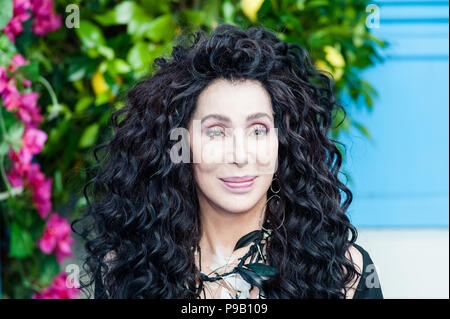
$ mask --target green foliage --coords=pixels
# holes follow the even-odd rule
[[[9,253],[11,257],[15,257],[22,258],[29,256],[32,254],[34,248],[34,244],[30,234],[24,229],[16,222],[13,222],[11,227],[10,249]]]
[[[372,110],[376,93],[372,86],[360,76],[360,71],[382,61],[377,52],[388,44],[373,36],[365,25],[367,0],[265,0],[259,8],[247,8],[240,0],[145,0],[129,1],[107,0],[79,0],[74,3],[79,6],[82,19],[78,28],[62,28],[44,37],[32,35],[29,21],[24,25],[25,31],[17,37],[14,46],[3,33],[0,37],[0,65],[5,65],[17,51],[32,62],[20,68],[20,72],[34,84],[33,90],[39,91],[39,104],[45,119],[40,128],[49,134],[45,147],[38,157],[44,173],[53,178],[53,205],[64,208],[77,217],[86,203],[80,188],[96,173],[89,169],[94,163],[92,152],[94,147],[108,139],[113,132],[107,128],[111,112],[124,106],[120,99],[125,91],[139,79],[154,72],[154,59],[171,54],[174,38],[184,29],[191,30],[200,27],[208,32],[224,21],[245,28],[254,25],[274,30],[282,40],[303,45],[308,49],[315,64],[335,77],[335,92],[338,99],[348,98],[356,105]],[[32,285],[44,285],[57,272],[54,256],[46,256],[41,266],[32,264],[38,254],[35,242],[42,234],[43,225],[38,223],[31,232],[22,231],[29,225],[30,207],[13,208],[8,201],[0,202],[4,219],[17,211],[24,211],[10,226],[10,257],[22,260],[26,271],[36,279],[22,285],[11,285],[18,277],[19,263],[9,274],[5,286],[10,296],[29,297]],[[6,156],[10,144],[17,150],[20,146],[23,129],[11,116],[2,112],[6,127],[5,135],[0,135],[0,158]],[[331,136],[336,139],[354,127],[367,137],[372,138],[365,126],[339,110],[333,113],[334,121]],[[0,30],[12,16],[12,0],[0,0]],[[251,280],[254,273],[264,273],[271,270],[256,264],[242,271]],[[55,0],[58,13],[64,13],[67,1]],[[24,198],[31,195],[25,192],[17,196]],[[0,192],[7,192],[7,186],[3,184]],[[246,238],[242,245],[255,238]],[[342,146],[336,145],[342,153]]]
[[[19,150],[22,144],[22,135],[24,131],[25,127],[22,123],[17,121],[13,114],[9,112],[3,111],[4,106],[0,104],[0,112],[2,112],[3,118],[3,123],[5,130],[5,135],[3,136],[0,148],[0,155],[6,155],[9,149],[9,145],[12,146],[15,151]]]
[[[13,13],[13,1],[11,0],[0,0],[0,9],[1,7],[0,16],[0,29],[3,29],[7,24],[12,17]]]

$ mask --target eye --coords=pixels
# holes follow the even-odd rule
[[[221,137],[225,135],[225,133],[223,129],[218,126],[213,127],[209,128],[205,131],[205,132],[207,136],[208,136],[212,139],[216,137]]]
[[[251,135],[253,135],[258,136],[267,135],[268,131],[269,131],[267,127],[264,125],[258,124],[260,125],[255,126],[252,131]]]

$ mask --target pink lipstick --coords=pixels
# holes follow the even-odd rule
[[[243,177],[238,177],[220,178],[224,183],[227,186],[233,189],[243,189],[248,188],[254,184],[254,180],[255,180],[257,176],[241,176]]]

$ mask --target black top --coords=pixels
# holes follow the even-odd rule
[[[382,292],[380,283],[379,278],[374,265],[375,265],[367,251],[357,244],[353,242],[353,246],[359,250],[363,256],[363,267],[362,276],[359,280],[357,288],[353,297],[353,299],[384,299]]]
[[[354,294],[353,299],[384,299],[382,292],[379,279],[373,262],[367,251],[360,246],[354,243],[353,245],[360,251],[363,256],[363,271],[356,290]],[[95,282],[95,286],[94,299],[108,299],[104,292],[104,288],[101,281],[99,277],[96,277]]]

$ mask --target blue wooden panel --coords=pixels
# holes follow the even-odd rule
[[[372,32],[377,36],[391,42],[391,46],[386,52],[386,62],[362,73],[363,78],[372,83],[380,96],[375,100],[373,112],[370,113],[354,105],[348,107],[349,113],[357,120],[366,124],[375,139],[373,144],[354,129],[348,138],[342,138],[342,142],[347,146],[347,159],[343,168],[351,174],[354,184],[350,185],[355,198],[349,209],[349,214],[352,221],[357,227],[448,227],[449,221],[449,66],[448,53],[449,47],[448,2],[440,1],[379,1],[380,11],[380,27]],[[383,18],[388,19],[388,23],[383,23]]]

